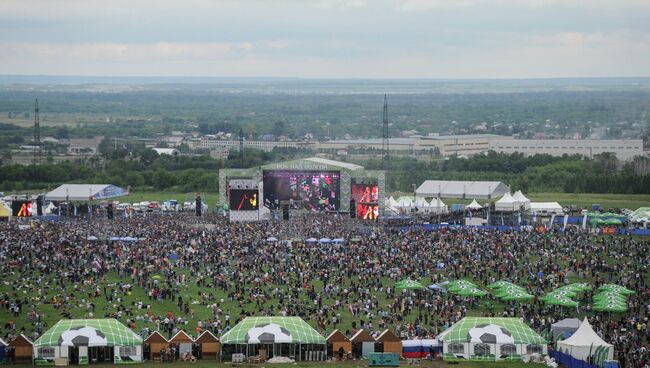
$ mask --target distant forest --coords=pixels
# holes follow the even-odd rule
[[[547,155],[524,157],[519,154],[506,155],[491,152],[486,155],[477,155],[470,158],[451,158],[426,163],[410,158],[393,158],[387,176],[388,191],[412,192],[412,184],[420,185],[426,179],[459,180],[492,180],[503,181],[515,190],[519,189],[528,192],[607,193],[634,194],[650,194],[650,158],[640,158],[621,165],[613,155],[605,154],[589,159],[578,156],[554,157]],[[218,190],[218,170],[227,167],[250,167],[312,155],[312,152],[289,149],[277,149],[270,153],[246,149],[242,166],[238,154],[233,152],[227,160],[218,160],[205,156],[160,156],[143,146],[114,150],[110,144],[102,144],[102,155],[77,160],[56,163],[46,162],[40,166],[22,165],[4,165],[0,171],[0,191],[16,191],[32,189],[51,189],[62,183],[108,183],[130,187],[136,190],[160,190],[188,192],[194,191],[213,192]],[[384,165],[380,159],[360,162],[368,169],[381,169]]]
[[[284,135],[297,140],[311,132],[317,139],[327,136],[328,132],[332,138],[343,138],[347,134],[353,137],[380,137],[383,97],[379,94],[290,94],[280,93],[260,94],[181,90],[124,91],[111,93],[50,91],[8,91],[0,89],[0,123],[4,126],[0,149],[29,133],[29,128],[17,128],[13,122],[16,116],[30,119],[35,97],[39,97],[42,120],[50,116],[64,116],[75,121],[66,128],[43,127],[42,135],[84,137],[99,135],[115,137],[153,137],[176,130],[194,130],[206,134],[222,131],[236,134],[241,126],[248,137],[254,138],[263,134]],[[406,130],[414,130],[420,134],[437,133],[486,133],[530,135],[535,132],[549,132],[547,121],[552,123],[553,132],[559,134],[574,133],[587,137],[595,128],[610,128],[614,138],[623,129],[633,129],[647,133],[649,128],[650,90],[633,91],[564,91],[512,93],[397,94],[389,96],[389,115],[391,136],[396,137]],[[483,122],[492,124],[482,129],[476,127]],[[105,123],[106,117],[111,117],[110,123]]]

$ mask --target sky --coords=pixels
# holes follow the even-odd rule
[[[0,0],[0,74],[124,76],[300,77],[307,78],[438,78],[445,79],[512,78],[615,77],[650,76],[650,0],[174,0]]]

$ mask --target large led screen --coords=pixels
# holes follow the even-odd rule
[[[368,184],[352,182],[351,187],[352,192],[351,197],[353,199],[358,203],[378,203],[379,199],[378,185],[375,183],[366,183]]]
[[[324,211],[326,210],[335,211],[340,209],[340,173],[333,171],[296,171],[271,170],[263,172],[264,198],[264,205],[272,209],[277,208],[284,202],[289,201],[292,207],[298,209],[307,209],[313,211]]]
[[[357,218],[363,220],[377,220],[379,217],[379,208],[378,204],[362,203],[357,203]]]
[[[237,211],[243,211],[258,210],[259,206],[258,199],[258,190],[254,189],[231,189],[229,192],[229,198],[230,210]]]
[[[32,202],[30,201],[13,201],[12,204],[12,215],[15,217],[31,217],[32,215]]]

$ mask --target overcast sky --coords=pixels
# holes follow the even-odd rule
[[[511,78],[650,76],[650,0],[174,0],[0,0],[0,74],[102,75],[141,76],[244,76],[344,78]]]

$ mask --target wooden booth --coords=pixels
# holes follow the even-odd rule
[[[352,353],[354,358],[367,358],[369,353],[375,353],[375,339],[364,329],[360,329],[350,340],[352,344]]]
[[[339,349],[342,348],[344,352],[344,360],[347,355],[352,353],[352,343],[340,330],[336,329],[329,335],[326,339],[328,346],[328,355],[337,359],[339,358]]]
[[[400,357],[402,354],[402,343],[400,339],[392,332],[386,328],[379,336],[376,340],[376,351],[386,353],[397,353]]]
[[[13,348],[14,350],[15,359],[16,363],[23,363],[32,364],[33,344],[27,337],[21,334],[10,342],[9,346]]]
[[[218,360],[220,353],[220,341],[213,333],[208,330],[206,330],[196,339],[196,343],[198,343],[201,354],[201,359],[211,359]]]
[[[184,356],[186,352],[192,353],[192,347],[194,340],[186,333],[182,330],[181,330],[173,336],[169,341],[169,343],[178,345],[179,355],[180,357]]]
[[[169,341],[162,335],[158,331],[154,331],[144,340],[144,344],[149,346],[149,356],[146,357],[152,361],[163,361],[160,353],[162,349],[167,349],[169,345]]]

